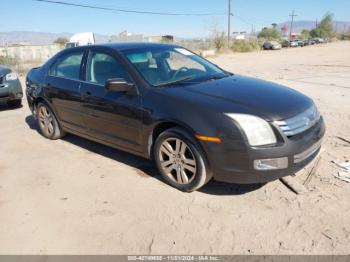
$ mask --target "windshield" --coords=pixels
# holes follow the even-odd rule
[[[189,83],[205,81],[211,79],[217,79],[226,76],[225,72],[216,66],[210,63],[204,59],[183,48],[177,47],[166,46],[164,47],[154,47],[135,49],[123,51],[123,53],[145,80],[152,86],[160,86],[171,85],[177,83]]]

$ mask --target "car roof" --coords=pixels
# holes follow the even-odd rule
[[[118,50],[124,50],[140,48],[151,48],[178,47],[177,45],[171,44],[162,43],[150,42],[115,42],[117,43],[112,43],[98,44],[92,45],[94,46],[101,47],[105,47],[112,48]]]
[[[132,49],[143,48],[164,48],[169,47],[176,48],[180,48],[180,46],[172,44],[161,43],[155,42],[117,42],[113,43],[108,43],[100,44],[88,45],[80,46],[69,48],[64,49],[59,52],[45,63],[45,65],[49,65],[54,61],[55,61],[57,57],[77,51],[81,51],[85,50],[90,47],[111,48],[120,51]]]

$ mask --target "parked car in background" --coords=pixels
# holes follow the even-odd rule
[[[305,40],[297,39],[293,41],[296,42],[299,47],[304,47],[305,44],[304,41]]]
[[[303,39],[305,40],[301,40],[303,41],[303,45],[305,46],[309,46],[310,44],[309,40],[307,39]]]
[[[270,42],[265,42],[263,45],[263,49],[266,50],[278,50],[282,48],[281,44],[275,41],[268,41]]]
[[[5,66],[0,65],[0,102],[5,103],[6,103],[10,106],[17,107],[21,105],[22,97],[23,97],[23,93],[20,81],[19,81],[17,73],[15,72],[11,69]]]
[[[27,100],[43,136],[49,139],[58,139],[68,132],[150,159],[154,160],[160,173],[169,184],[183,191],[193,191],[207,183],[212,177],[219,181],[238,183],[262,183],[292,174],[303,168],[315,158],[320,149],[325,130],[323,119],[312,100],[306,96],[292,89],[276,84],[230,73],[222,69],[181,46],[156,43],[116,43],[72,48],[63,50],[39,68],[30,70],[27,76]]]
[[[317,42],[313,39],[308,39],[309,45],[315,45],[316,43]]]
[[[313,40],[314,40],[316,44],[320,44],[325,42],[326,41],[322,38],[313,38]]]
[[[293,40],[291,40],[290,43],[290,47],[298,47],[299,45],[297,41]]]
[[[290,47],[290,41],[288,40],[284,40],[284,42],[283,40],[281,44],[283,48],[287,48]]]

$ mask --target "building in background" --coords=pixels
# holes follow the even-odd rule
[[[117,35],[112,35],[110,39],[110,42],[141,42],[145,41],[145,38],[143,34],[134,34],[130,33],[125,30]]]
[[[147,37],[148,42],[163,42],[170,43],[174,42],[174,36],[172,35],[162,35],[160,36],[153,36]]]
[[[90,45],[92,45],[96,43],[95,38],[95,34],[92,32],[87,32],[83,33],[78,33],[73,35],[70,39],[65,45],[65,48],[71,48],[79,46]]]
[[[174,36],[170,35],[152,36],[147,37],[142,34],[137,34],[129,33],[129,32],[125,30],[117,35],[112,35],[110,39],[110,42],[166,42],[170,43],[174,41]]]
[[[232,38],[235,40],[245,40],[246,38],[246,32],[233,32]]]

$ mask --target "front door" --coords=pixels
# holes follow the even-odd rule
[[[109,53],[104,51],[100,51],[92,49],[89,53],[87,60],[85,78],[81,85],[81,93],[83,98],[84,118],[84,122],[90,136],[129,151],[134,151],[141,152],[141,141],[142,121],[141,96],[128,94],[123,92],[115,92],[107,91],[105,87],[105,82],[109,79],[118,78],[122,78],[132,83],[132,80],[124,67],[113,53]]]

